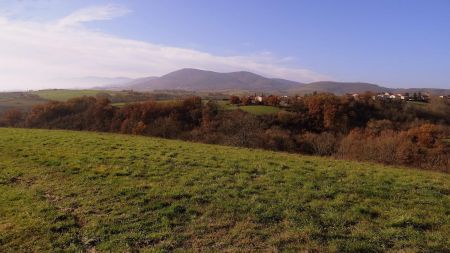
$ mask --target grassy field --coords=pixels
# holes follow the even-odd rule
[[[417,101],[406,101],[406,103],[418,106],[427,106],[428,104],[427,102]]]
[[[0,128],[0,252],[88,251],[93,252],[131,252],[138,250],[145,252],[170,251],[250,251],[367,252],[450,252],[450,175],[446,174],[305,156],[256,150],[191,143],[153,138],[110,134],[62,131],[11,129]]]
[[[146,101],[140,101],[142,102],[136,101],[134,102],[120,102],[110,104],[116,107],[124,107],[125,105],[129,105],[135,103],[141,103]],[[164,104],[165,103],[171,103],[179,101],[183,101],[179,99],[168,99],[166,100],[155,100],[155,102]]]
[[[240,106],[239,109],[257,115],[267,114],[271,114],[279,112],[281,110],[277,107],[272,106],[256,105],[250,105],[248,106]]]
[[[279,112],[281,109],[277,107],[272,106],[258,105],[239,106],[231,104],[230,105],[228,101],[218,101],[219,106],[225,110],[235,110],[240,109],[247,112],[257,115],[267,114],[271,114]]]
[[[62,101],[66,101],[72,98],[80,97],[85,96],[95,96],[100,93],[107,93],[111,95],[113,95],[120,92],[111,91],[99,90],[71,90],[58,89],[54,90],[45,90],[35,91],[31,92],[31,93],[48,100]]]
[[[120,107],[118,108],[123,107],[127,105],[131,103],[123,102],[118,102],[116,103],[111,103],[112,106],[118,107]]]
[[[72,98],[86,96],[94,96],[100,93],[107,93],[112,95],[120,93],[119,91],[86,90],[62,90],[44,90],[28,92],[6,92],[0,93],[0,112],[13,108],[24,110],[29,110],[32,106],[49,102],[49,100],[62,101],[66,101]]]
[[[44,99],[37,96],[31,95],[27,93],[23,92],[3,92],[5,93],[0,93],[0,113],[9,109],[15,108],[18,109],[23,110],[27,110],[31,108],[33,106],[38,104],[42,104],[48,102],[48,101]]]
[[[228,101],[219,100],[215,102],[217,102],[220,108],[224,110],[235,110],[240,109],[249,113],[257,115],[270,114],[276,113],[280,111],[281,109],[277,107],[272,106],[256,105],[242,106],[232,105],[228,103]],[[176,101],[180,101],[179,100],[173,99],[171,100],[161,100],[156,102],[161,103],[168,103]],[[118,107],[122,107],[130,103],[114,103],[111,105]],[[205,100],[204,99],[203,103],[207,104],[208,100]]]

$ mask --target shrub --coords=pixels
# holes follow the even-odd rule
[[[309,145],[313,151],[312,154],[314,154],[322,156],[329,156],[335,153],[337,149],[338,143],[338,141],[334,134],[328,132],[324,132],[319,134],[308,132],[301,136],[301,139]]]

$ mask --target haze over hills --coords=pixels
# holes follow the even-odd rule
[[[126,88],[130,88],[136,85],[141,85],[139,84],[145,83],[151,80],[153,80],[158,78],[160,77],[155,77],[152,76],[148,77],[144,77],[140,78],[132,79],[125,80],[120,82],[108,83],[105,85],[98,84],[100,85],[96,87],[93,88],[96,89],[114,90],[118,90]]]
[[[303,94],[317,92],[327,92],[342,95],[348,93],[363,93],[368,91],[377,93],[382,92],[427,92],[436,95],[446,95],[450,94],[450,90],[446,89],[419,88],[407,89],[388,88],[375,84],[359,82],[345,82],[325,81],[315,82],[307,84],[278,78],[269,78],[249,72],[244,71],[225,73],[186,68],[166,74],[160,77],[150,77],[140,78],[118,84],[103,86],[102,89],[130,89],[138,91],[171,90],[202,91],[208,91],[233,93],[240,92],[260,92],[276,94]]]
[[[249,72],[242,71],[238,72],[224,73],[194,69],[181,69],[157,78],[141,78],[125,84],[125,87],[138,91],[165,90],[207,91],[226,92],[234,91],[253,92],[265,92],[282,93],[294,87],[300,86],[303,84],[296,82],[282,79],[268,78]]]
[[[89,76],[85,76],[87,77],[73,78],[57,79],[53,81],[55,81],[59,82],[76,87],[83,88],[95,86],[101,86],[101,87],[105,86],[118,87],[126,83],[131,82],[135,79],[124,77],[109,77]]]

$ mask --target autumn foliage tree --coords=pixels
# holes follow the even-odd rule
[[[3,113],[3,114],[0,120],[0,125],[12,126],[14,127],[21,126],[24,118],[24,114],[21,110],[13,108],[12,108]]]
[[[279,104],[279,100],[278,96],[272,95],[271,95],[267,97],[264,102],[265,102],[266,105],[273,106],[277,106]]]
[[[240,98],[237,96],[230,96],[230,100],[229,100],[231,104],[234,104],[239,105],[241,102]]]

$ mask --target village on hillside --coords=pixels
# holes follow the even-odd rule
[[[240,97],[234,95],[229,97],[229,103],[235,105],[263,105],[284,107],[288,107],[296,101],[301,100],[304,96],[308,96],[311,94],[306,94],[303,96],[296,95],[294,96],[287,96],[267,95],[263,94],[259,95],[254,94]],[[398,93],[396,94],[387,92],[372,94],[374,93],[361,93],[345,94],[344,96],[357,100],[368,97],[373,100],[388,101],[394,101],[417,102],[428,103],[432,96],[431,94],[418,92],[419,93]],[[450,100],[450,96],[446,95],[442,95],[437,98],[448,101]],[[311,95],[317,94],[316,92]]]

